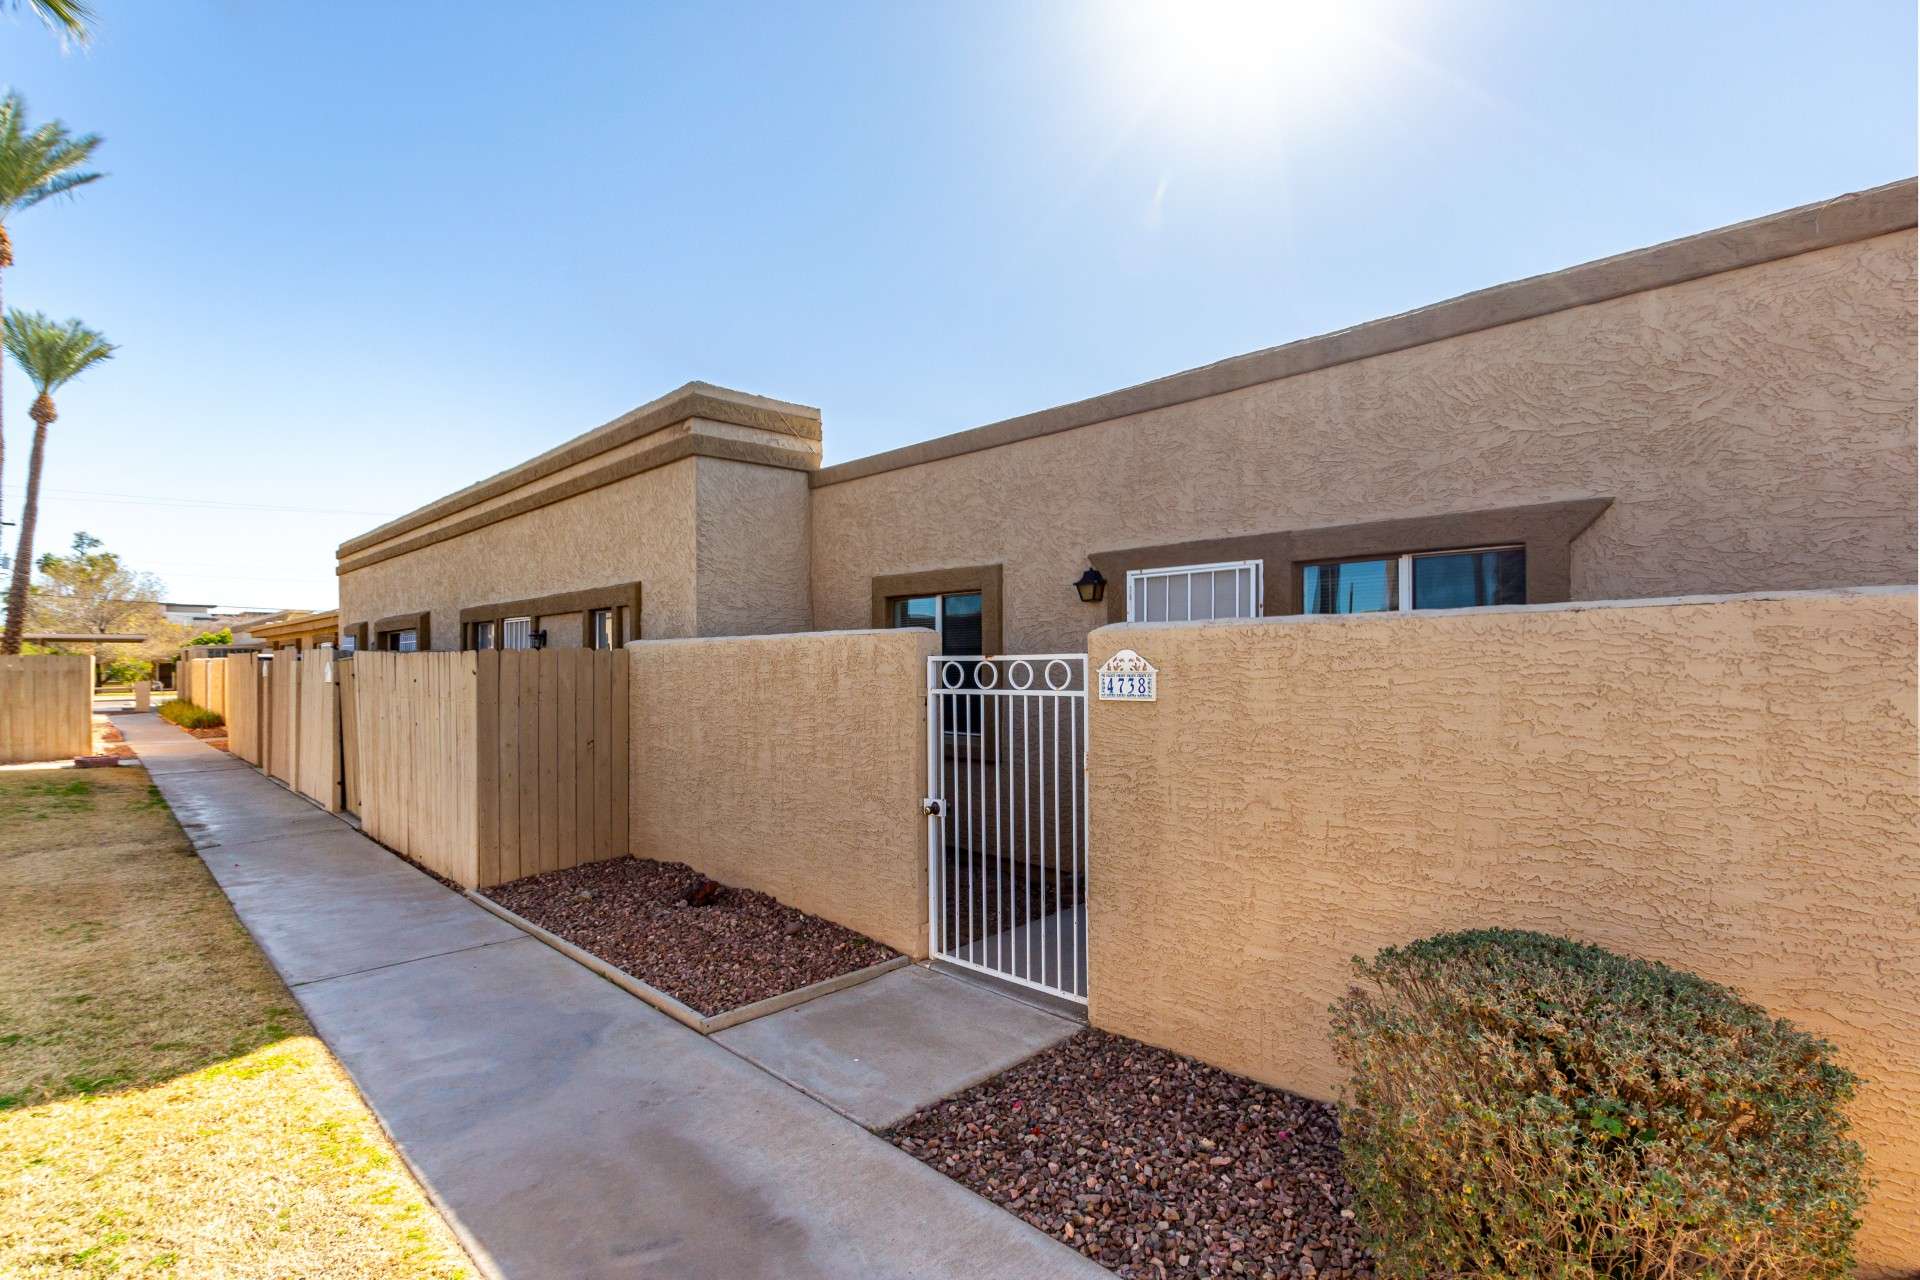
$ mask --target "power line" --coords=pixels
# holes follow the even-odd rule
[[[263,512],[362,516],[383,519],[392,518],[395,513],[347,509],[317,508],[174,498],[155,495],[134,495],[51,488],[43,488],[42,495],[128,505],[145,505],[163,507],[258,511]],[[10,496],[23,499],[24,489],[9,487]]]

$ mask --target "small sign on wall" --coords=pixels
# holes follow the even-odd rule
[[[1100,700],[1157,701],[1157,670],[1136,652],[1130,649],[1122,649],[1113,654],[1098,670],[1098,696]]]

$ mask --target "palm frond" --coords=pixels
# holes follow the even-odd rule
[[[49,28],[61,37],[63,42],[70,39],[83,44],[90,38],[90,23],[95,19],[91,0],[27,0],[28,4]],[[8,7],[16,12],[21,6],[21,0],[12,0]]]
[[[4,323],[4,347],[40,393],[49,394],[67,384],[92,365],[111,358],[116,347],[76,318],[62,324],[51,320],[43,314],[16,309],[7,312]]]
[[[27,105],[16,91],[0,97],[0,223],[10,214],[98,179],[103,175],[85,169],[102,140],[97,134],[71,135],[60,121],[50,121],[30,130],[26,125]]]

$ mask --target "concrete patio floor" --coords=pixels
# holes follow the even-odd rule
[[[715,1041],[689,1030],[465,900],[250,768],[146,713],[114,716],[241,918],[350,1074],[437,1205],[488,1275],[502,1277],[843,1277],[1105,1276],[1103,1269],[955,1184]],[[1071,1029],[1066,1022],[983,992],[982,997]],[[798,1033],[788,1027],[781,1061],[792,1062]]]

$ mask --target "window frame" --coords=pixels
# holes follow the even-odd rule
[[[1413,600],[1414,562],[1420,559],[1503,551],[1519,551],[1523,556],[1522,595],[1527,596],[1525,569],[1526,543],[1510,542],[1483,545],[1439,548],[1418,551],[1354,555],[1303,561],[1296,565],[1296,597],[1303,613],[1312,616],[1363,616],[1359,614],[1311,614],[1307,606],[1311,603],[1305,584],[1306,570],[1318,567],[1382,562],[1393,564],[1394,603],[1392,609],[1369,611],[1375,613],[1405,613],[1420,612]],[[1512,607],[1507,605],[1484,606],[1447,606],[1453,608],[1477,608]],[[1522,599],[1521,604],[1531,603],[1530,599]]]
[[[1128,622],[1138,621],[1136,605],[1142,599],[1137,593],[1143,590],[1145,582],[1157,577],[1188,576],[1188,610],[1190,616],[1192,601],[1191,582],[1193,574],[1250,571],[1252,587],[1252,613],[1236,614],[1223,619],[1218,615],[1200,621],[1258,618],[1264,615],[1265,600],[1264,561],[1259,559],[1244,560],[1148,567],[1127,570],[1124,620]],[[1160,621],[1192,621],[1191,616],[1186,619],[1166,619]]]
[[[530,651],[533,647],[531,640],[537,619],[531,613],[506,617],[500,620],[500,630],[498,634],[498,647],[503,651]],[[510,643],[511,635],[510,629],[515,623],[524,624],[523,636],[525,643],[517,645]]]
[[[583,637],[587,642],[586,648],[596,651],[608,651],[620,647],[619,632],[619,614],[616,606],[600,606],[584,610]]]

